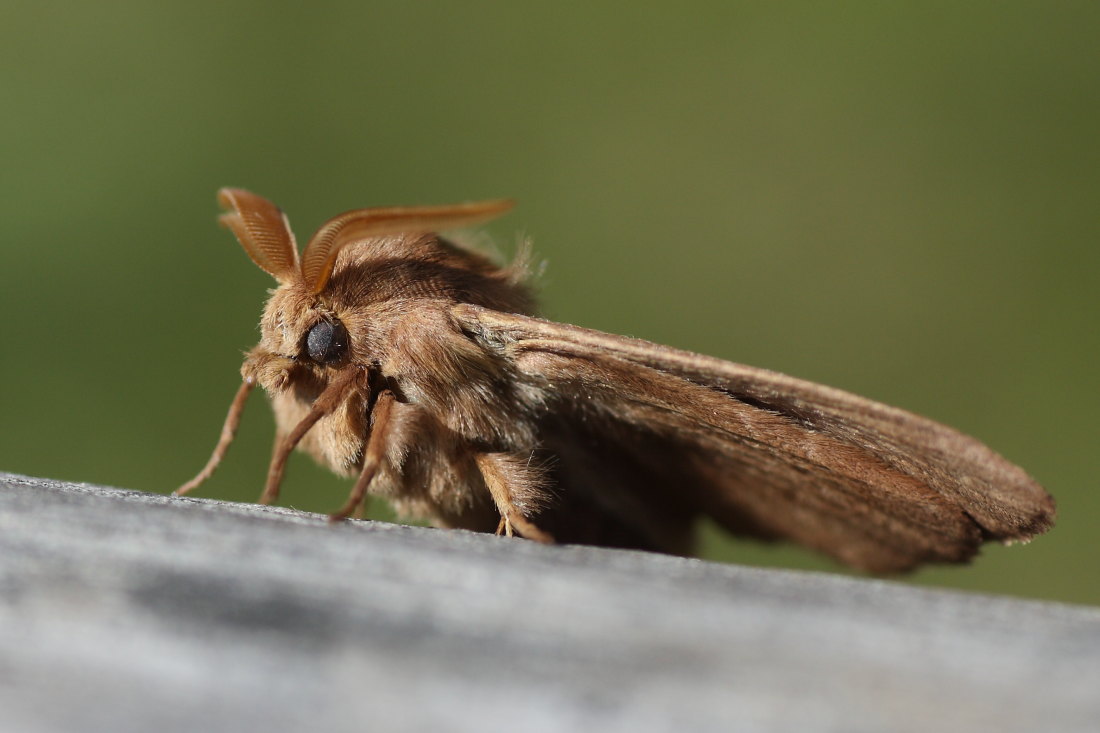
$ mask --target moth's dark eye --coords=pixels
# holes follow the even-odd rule
[[[307,351],[311,359],[320,364],[332,363],[338,360],[345,354],[348,344],[348,338],[346,330],[341,323],[322,320],[315,324],[308,332],[306,342]]]

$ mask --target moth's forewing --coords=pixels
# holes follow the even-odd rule
[[[683,537],[687,514],[706,513],[733,532],[795,540],[856,567],[881,572],[904,570],[926,562],[960,562],[974,555],[983,539],[1025,540],[1051,526],[1055,509],[1049,495],[1024,472],[976,440],[930,420],[844,392],[774,373],[637,340],[462,304],[452,309],[462,328],[489,347],[503,351],[525,378],[541,381],[563,395],[548,442],[562,446],[566,490],[599,497],[607,485],[612,489],[600,505],[619,514],[622,524],[642,529],[652,549],[669,549],[662,537]],[[600,460],[605,455],[621,455],[623,460]],[[680,506],[679,512],[661,511],[665,506]]]

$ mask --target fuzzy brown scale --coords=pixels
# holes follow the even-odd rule
[[[336,520],[357,512],[369,494],[386,498],[403,514],[430,519],[435,525],[514,534],[541,541],[580,542],[688,554],[698,520],[707,516],[731,532],[767,540],[791,539],[858,568],[879,572],[903,571],[927,562],[964,562],[975,554],[983,540],[1025,541],[1053,524],[1054,502],[1026,473],[974,439],[927,419],[834,389],[764,370],[536,318],[522,262],[503,268],[438,236],[437,231],[469,226],[503,213],[511,204],[500,201],[449,206],[364,209],[341,214],[322,226],[299,255],[285,216],[269,201],[241,189],[222,189],[223,219],[253,260],[279,282],[263,311],[260,341],[241,366],[243,379],[210,462],[179,494],[191,490],[211,475],[233,439],[247,397],[255,383],[266,389],[274,409],[278,436],[261,501],[275,501],[288,454],[297,447],[337,473],[358,478]]]

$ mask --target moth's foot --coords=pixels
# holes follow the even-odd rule
[[[336,524],[349,519],[354,519],[358,520],[363,518],[365,514],[367,501],[358,497],[354,491],[347,501],[339,510],[328,515],[328,524]]]
[[[278,491],[273,492],[267,489],[265,489],[257,500],[257,503],[261,505],[272,505],[278,500]]]
[[[519,536],[526,539],[544,544],[555,544],[554,537],[520,514],[516,513],[509,516],[502,516],[496,532],[498,536],[502,534],[508,537]]]

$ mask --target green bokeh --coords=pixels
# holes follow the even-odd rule
[[[301,236],[337,211],[370,204],[446,202],[507,195],[522,202],[516,213],[489,228],[506,253],[520,232],[531,236],[548,269],[542,283],[546,313],[555,319],[639,336],[832,384],[937,418],[978,436],[1034,473],[1060,501],[1059,526],[1027,548],[990,548],[974,566],[919,572],[913,582],[1099,604],[1097,455],[1100,190],[1100,6],[1088,3],[336,3],[274,11],[272,3],[226,2],[12,3],[0,25],[3,244],[0,469],[156,491],[171,489],[203,464],[235,386],[241,351],[251,346],[268,279],[214,223],[214,190],[224,184],[250,187],[286,207]],[[204,495],[250,501],[259,492],[271,437],[271,417],[258,404],[247,414],[239,443]],[[334,508],[349,485],[302,460],[293,461],[283,493],[288,503],[314,511]],[[772,566],[832,567],[800,550],[714,543],[716,556]]]

